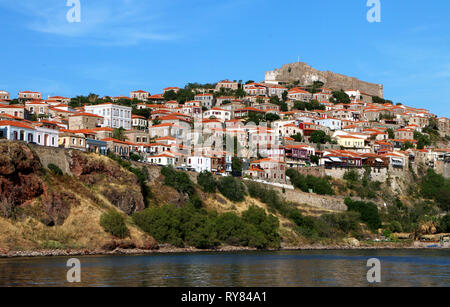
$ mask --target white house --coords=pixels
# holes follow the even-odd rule
[[[23,141],[28,143],[35,142],[35,129],[30,125],[17,121],[2,120],[4,121],[0,121],[0,137],[3,138],[14,141]]]
[[[132,108],[130,107],[118,105],[111,103],[106,103],[104,104],[85,106],[85,111],[94,114],[104,117],[104,122],[102,127],[119,128],[121,127],[127,130],[131,129],[132,119],[131,120],[132,114]]]
[[[211,172],[211,159],[210,157],[202,156],[189,156],[187,159],[187,167],[195,170],[195,171],[201,173],[199,172],[206,171]]]
[[[55,123],[48,121],[42,121],[35,125],[35,138],[34,142],[39,145],[44,146],[54,147],[58,147],[59,141],[59,126]]]
[[[152,164],[164,166],[175,165],[175,157],[167,153],[162,153],[162,154],[151,156],[150,156],[147,158],[148,162]]]
[[[219,119],[219,121],[224,122],[231,119],[231,111],[216,107],[213,108],[203,113],[203,118],[209,119],[209,118],[213,117],[217,119]]]
[[[341,130],[342,128],[342,122],[340,119],[332,118],[322,118],[314,121],[316,124],[327,127],[331,130]]]

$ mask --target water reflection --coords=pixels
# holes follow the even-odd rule
[[[257,252],[214,254],[182,254],[139,256],[107,256],[81,257],[82,269],[82,283],[74,286],[229,286],[287,286],[291,287],[304,286],[368,286],[366,275],[368,269],[366,265],[367,259],[374,257],[381,259],[382,269],[382,286],[450,286],[450,250],[380,250],[378,251],[307,251],[285,252]],[[66,282],[66,262],[68,258],[59,257],[53,258],[0,259],[0,286],[73,286]]]

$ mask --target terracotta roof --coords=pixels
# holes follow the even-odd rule
[[[18,121],[17,121],[4,120],[0,121],[0,126],[12,126],[22,128],[31,129],[29,130],[34,130],[34,128],[30,126],[24,124]]]

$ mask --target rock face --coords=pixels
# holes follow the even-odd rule
[[[135,175],[123,169],[116,163],[106,158],[87,154],[75,151],[70,152],[71,159],[70,159],[70,171],[79,179],[83,182],[98,187],[102,195],[106,197],[111,203],[129,215],[137,211],[143,210],[145,206],[139,183]]]
[[[43,180],[44,176],[43,167],[40,160],[51,161],[51,158],[41,159],[46,153],[43,148],[38,152],[39,156],[24,143],[0,140],[0,215],[7,218],[18,217],[23,215],[36,217],[46,225],[62,225],[70,213],[70,209],[81,202],[76,195],[77,191],[71,192],[72,186],[54,179],[49,182]],[[66,158],[63,162],[68,165],[70,173],[82,182],[95,187],[114,205],[126,213],[131,214],[137,211],[143,210],[145,206],[139,183],[135,175],[122,168],[115,162],[107,158],[75,151],[64,151]],[[28,206],[36,200],[40,200],[39,210],[32,210]],[[52,154],[53,149],[49,149],[48,155]]]
[[[77,199],[74,194],[68,192],[62,191],[59,192],[51,191],[42,196],[43,213],[40,219],[42,223],[48,226],[58,225],[62,225],[70,213],[70,208],[74,206],[79,205],[79,201]]]
[[[31,200],[43,194],[46,190],[46,186],[39,176],[41,166],[39,160],[28,147],[22,144],[2,141],[0,144],[0,214],[5,217],[10,218],[16,215],[19,207]]]
[[[372,96],[376,96],[383,97],[383,85],[366,82],[353,77],[346,76],[341,74],[334,73],[330,71],[320,71],[311,67],[305,63],[298,62],[289,64],[283,65],[281,69],[276,69],[273,71],[269,71],[265,73],[265,81],[268,82],[274,81],[289,82],[299,81],[301,85],[307,85],[311,84],[315,81],[320,81],[324,83],[324,87],[336,90],[344,89],[345,90],[352,89],[359,90]]]

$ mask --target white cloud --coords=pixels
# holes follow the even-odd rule
[[[69,23],[66,19],[66,14],[71,8],[66,6],[67,0],[28,0],[20,1],[0,0],[0,6],[19,13],[26,17],[25,27],[32,31],[70,38],[72,42],[84,43],[100,45],[135,45],[147,41],[166,41],[176,39],[180,36],[173,32],[173,27],[167,25],[164,16],[157,11],[162,7],[151,1],[122,0],[108,1],[95,1],[81,0],[81,23]]]

